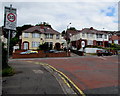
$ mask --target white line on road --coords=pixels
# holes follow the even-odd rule
[[[104,60],[108,60],[106,58],[102,57],[97,57]]]
[[[42,74],[45,73],[41,70],[33,70],[34,73],[38,73]]]

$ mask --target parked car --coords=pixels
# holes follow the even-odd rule
[[[97,50],[97,56],[109,56],[113,55],[112,52],[110,52],[106,50]]]
[[[58,51],[53,49],[53,50],[46,51],[46,53],[56,53],[65,52],[63,51]]]
[[[38,51],[28,50],[24,52],[19,53],[22,54],[31,54],[38,53]]]

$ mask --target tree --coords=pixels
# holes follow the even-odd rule
[[[45,43],[40,45],[39,45],[38,49],[41,50],[48,51],[46,50],[51,50],[52,49],[52,45],[50,45],[50,48],[48,44],[49,43]]]
[[[65,32],[66,33],[64,29],[62,32],[62,36],[65,36]]]
[[[40,24],[36,24],[36,26],[45,26],[51,28],[52,28],[50,24],[45,22],[41,22]]]
[[[20,26],[15,29],[17,29],[16,34],[17,32],[16,37],[20,37],[18,36],[22,35],[22,31],[27,29],[31,27],[33,27],[33,25],[24,25],[22,26],[20,28]]]
[[[67,30],[76,30],[76,28],[75,27],[71,27]]]

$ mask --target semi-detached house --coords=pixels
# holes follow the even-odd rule
[[[22,49],[37,49],[39,45],[44,43],[48,43],[49,47],[50,47],[54,48],[56,44],[59,45],[61,44],[61,34],[57,31],[56,31],[52,28],[48,26],[40,25],[39,26],[35,26],[27,29],[22,32],[21,41],[22,39],[21,48]]]
[[[104,31],[100,31],[95,29],[94,30],[92,26],[91,28],[85,28],[79,31],[77,31],[79,32],[75,34],[70,37],[71,42],[71,46],[79,49],[80,48],[82,47],[82,41],[85,45],[86,46],[88,45],[93,46],[97,46],[108,47],[109,39],[109,34]]]

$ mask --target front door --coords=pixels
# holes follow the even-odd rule
[[[24,48],[25,50],[29,49],[29,47],[28,43],[24,43]]]

